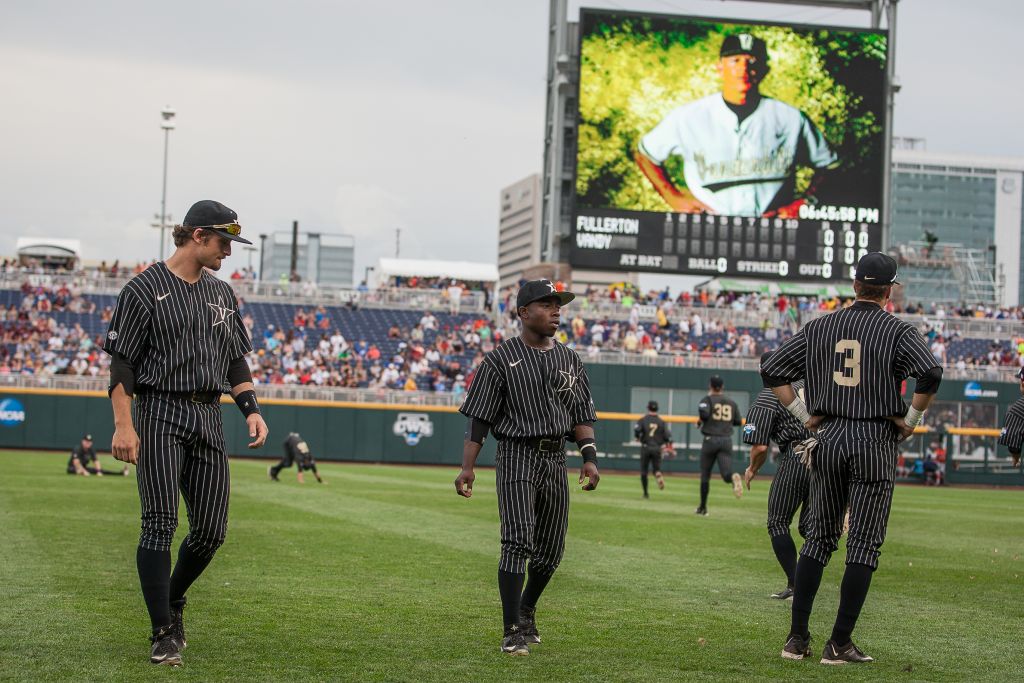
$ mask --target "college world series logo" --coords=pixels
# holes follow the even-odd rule
[[[432,436],[434,431],[434,427],[427,414],[423,413],[399,413],[393,428],[393,433],[397,436],[403,437],[407,445],[412,446],[416,446],[422,438]]]

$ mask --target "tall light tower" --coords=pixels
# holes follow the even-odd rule
[[[162,121],[161,126],[164,132],[165,138],[163,165],[162,198],[161,202],[160,225],[160,236],[159,259],[163,261],[166,239],[165,234],[167,218],[166,205],[167,174],[168,162],[169,132],[175,128],[173,120],[176,114],[175,110],[168,105],[161,110]]]

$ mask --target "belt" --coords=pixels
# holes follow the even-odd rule
[[[531,448],[540,452],[549,453],[561,453],[564,449],[566,439],[563,435],[562,437],[534,437],[515,440],[524,443]]]
[[[173,391],[164,391],[149,389],[148,388],[136,393],[159,395],[175,398],[188,401],[199,404],[211,404],[217,402],[221,395],[221,391],[185,391],[181,392]]]

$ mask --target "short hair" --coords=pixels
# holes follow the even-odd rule
[[[172,228],[172,237],[175,247],[180,247],[186,244],[191,238],[192,233],[198,228],[186,226],[177,225]],[[213,232],[204,228],[202,234],[203,239],[213,236]]]
[[[892,285],[885,285],[869,284],[855,279],[854,284],[854,289],[855,293],[858,298],[867,299],[873,301],[879,302],[886,298],[890,293]]]

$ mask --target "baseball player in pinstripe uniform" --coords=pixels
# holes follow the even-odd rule
[[[648,404],[648,413],[637,422],[634,427],[634,435],[641,443],[641,480],[644,498],[649,498],[648,489],[648,471],[652,468],[659,489],[663,490],[665,486],[663,475],[661,471],[662,456],[663,452],[673,453],[672,448],[672,436],[667,424],[658,414],[659,407],[657,402],[652,400]]]
[[[751,445],[750,463],[744,474],[744,482],[748,488],[767,458],[770,442],[774,441],[780,449],[777,471],[769,490],[767,526],[773,549],[787,579],[786,589],[773,594],[772,598],[787,599],[792,597],[797,558],[797,550],[790,532],[791,523],[797,509],[801,510],[798,527],[801,536],[805,538],[808,523],[807,504],[810,486],[810,473],[793,453],[792,444],[803,441],[811,436],[804,426],[783,407],[770,389],[763,389],[749,408],[742,433],[744,443]],[[792,383],[799,397],[803,395],[803,380],[799,380]],[[762,364],[770,356],[770,352],[762,355]]]
[[[795,449],[812,466],[810,523],[796,570],[791,629],[781,656],[800,660],[810,654],[809,617],[825,566],[838,546],[846,505],[850,511],[846,563],[835,625],[821,657],[822,664],[860,663],[874,661],[854,644],[851,637],[878,562],[879,550],[884,541],[892,497],[899,442],[909,436],[920,423],[939,386],[943,372],[916,327],[884,311],[894,285],[898,285],[896,260],[877,251],[864,255],[857,265],[854,286],[857,301],[851,306],[808,323],[764,362],[760,371],[765,384],[793,416],[817,436]],[[917,379],[910,408],[902,400],[901,384],[909,376]],[[805,378],[806,403],[797,396],[791,382]]]
[[[999,436],[998,443],[1007,447],[1011,455],[1013,466],[1019,466],[1021,459],[1021,452],[1024,441],[1024,396],[1013,403],[1005,415],[1003,427]],[[1024,394],[1024,368],[1021,368],[1018,373],[1021,393]]]
[[[454,484],[458,495],[468,498],[472,495],[475,462],[488,431],[497,438],[496,483],[501,531],[501,554],[498,570],[498,585],[502,603],[504,632],[501,651],[513,655],[529,655],[529,644],[541,643],[535,620],[536,602],[562,559],[568,520],[569,495],[566,468],[565,440],[575,440],[584,462],[578,479],[584,491],[595,490],[599,481],[593,425],[596,417],[587,376],[578,354],[553,339],[560,322],[560,309],[575,297],[571,292],[558,292],[548,279],[526,282],[517,293],[517,312],[522,324],[522,335],[508,340],[486,355],[474,377],[460,411],[469,418],[463,449],[463,466]]]
[[[742,424],[742,419],[737,403],[723,394],[724,382],[721,377],[714,375],[709,380],[710,393],[698,403],[699,427],[703,435],[701,456],[700,504],[695,513],[703,516],[707,516],[707,499],[710,488],[711,471],[716,461],[723,481],[732,484],[734,493],[738,499],[742,495],[742,479],[740,474],[733,472],[731,463],[733,428]]]
[[[128,282],[119,295],[103,349],[112,356],[110,389],[115,425],[111,451],[116,458],[136,465],[142,512],[142,528],[136,559],[143,594],[152,624],[151,663],[178,666],[186,643],[183,624],[186,591],[207,566],[226,534],[229,487],[229,474],[219,401],[226,382],[246,420],[254,449],[264,444],[268,431],[260,412],[245,355],[251,350],[249,337],[238,314],[235,296],[229,285],[212,274],[231,253],[231,241],[252,244],[241,237],[236,213],[219,202],[206,200],[195,203],[172,233],[177,251],[165,262],[154,264]],[[172,574],[170,549],[178,521],[179,492],[185,499],[190,529],[180,546],[177,561]]]

